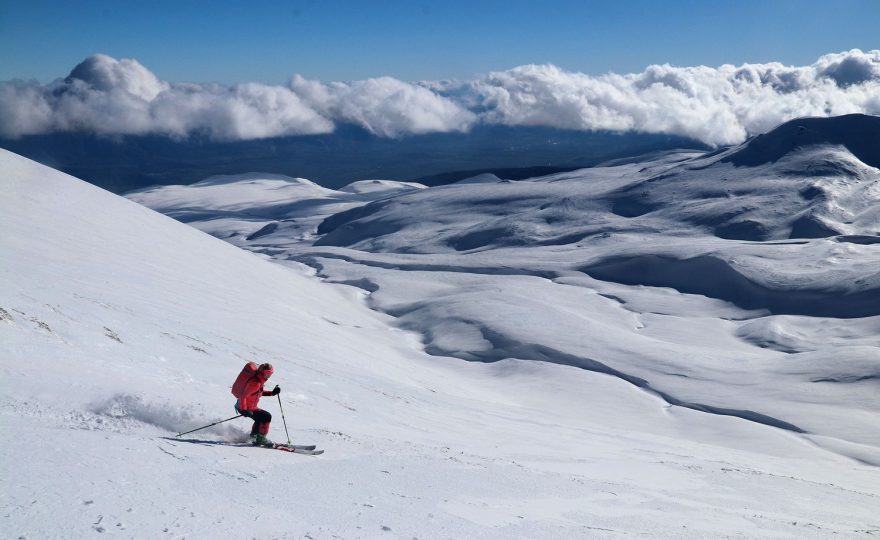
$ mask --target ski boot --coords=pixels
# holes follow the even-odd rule
[[[274,443],[268,439],[262,434],[258,433],[256,434],[252,434],[250,438],[253,445],[255,446],[272,447]]]

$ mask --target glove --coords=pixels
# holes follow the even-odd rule
[[[272,391],[271,395],[275,396],[276,395],[280,394],[281,391],[280,386],[276,385],[274,389]]]

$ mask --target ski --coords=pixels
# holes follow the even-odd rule
[[[276,444],[281,445],[298,450],[305,450],[309,451],[314,450],[316,449],[316,445],[300,445],[280,443]]]
[[[291,445],[276,443],[271,446],[266,448],[271,448],[298,454],[309,455],[320,455],[324,453],[324,450],[316,450],[315,446]]]
[[[316,450],[316,445],[298,445],[282,443],[273,443],[269,445],[254,445],[248,442],[235,442],[217,441],[198,439],[185,439],[175,438],[170,440],[177,442],[184,442],[208,445],[231,446],[243,447],[254,446],[260,446],[266,448],[270,448],[308,455],[319,455],[323,453],[323,450]]]

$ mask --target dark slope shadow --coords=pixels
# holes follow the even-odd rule
[[[855,292],[820,288],[810,289],[772,289],[753,281],[736,270],[726,261],[707,255],[684,259],[654,255],[638,255],[612,258],[580,269],[584,273],[596,279],[628,285],[639,285],[671,288],[683,293],[700,295],[725,301],[747,310],[764,309],[774,314],[779,314],[842,318],[861,318],[880,314],[880,288],[872,288]]]
[[[842,235],[832,239],[838,242],[852,243],[862,245],[880,244],[880,236],[858,235]]]

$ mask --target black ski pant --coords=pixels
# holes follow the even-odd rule
[[[269,426],[272,418],[271,414],[267,411],[260,409],[253,411],[241,411],[241,414],[246,417],[251,418],[255,421],[251,430],[251,436],[261,432],[264,435],[268,434],[269,430]]]

